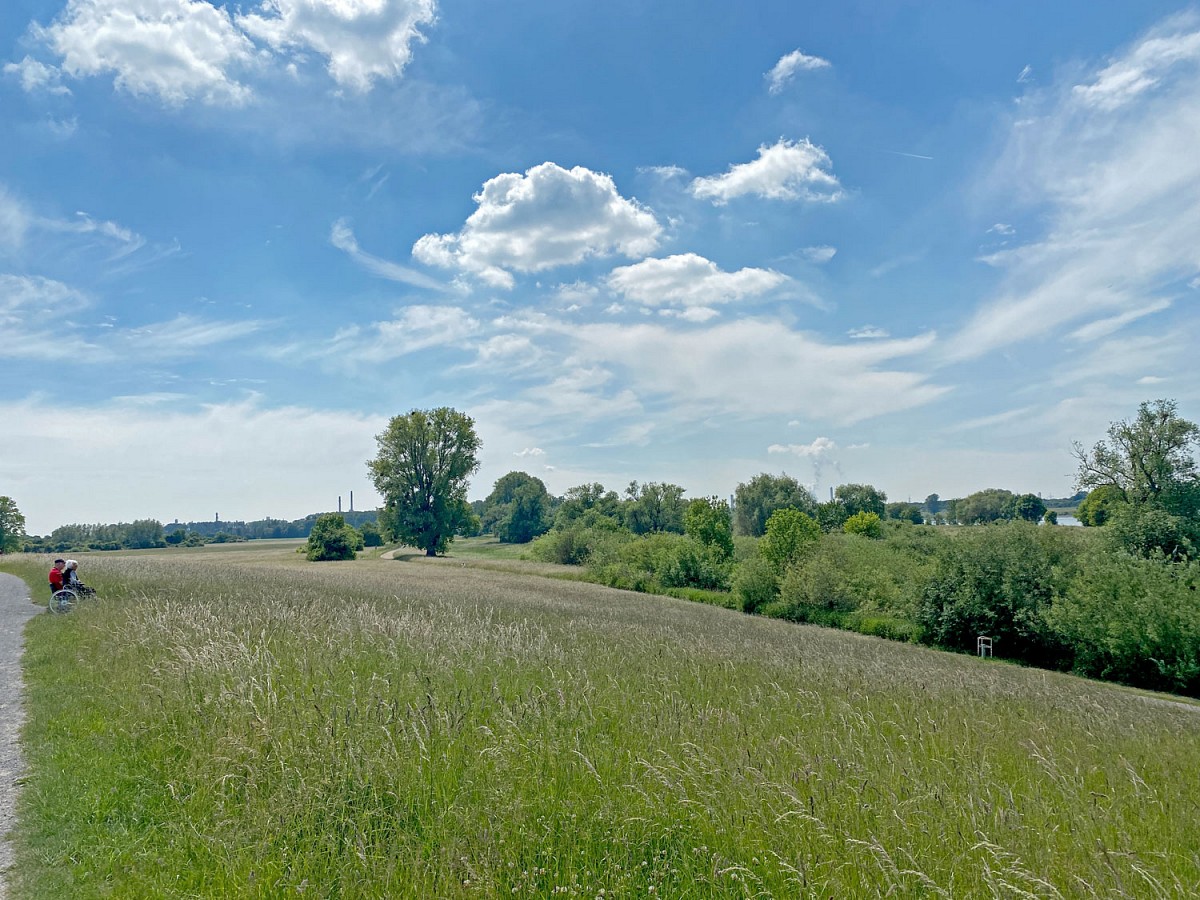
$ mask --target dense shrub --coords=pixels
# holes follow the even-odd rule
[[[1063,596],[1047,613],[1047,620],[1074,649],[1073,667],[1079,674],[1119,681],[1133,685],[1200,696],[1200,566],[1196,563],[1174,563],[1164,558],[1139,558],[1127,553],[1098,552],[1092,553]]]
[[[759,554],[773,565],[777,573],[781,574],[813,548],[821,539],[821,527],[814,519],[794,508],[784,508],[775,511],[767,521],[765,534],[759,541]]]
[[[590,555],[587,562],[588,570],[604,584],[636,590],[653,590],[657,588],[692,587],[713,590],[728,588],[733,563],[719,550],[682,535],[663,533],[653,533],[605,548],[606,552]]]
[[[376,523],[368,521],[363,523],[359,530],[363,538],[364,547],[378,547],[383,545],[383,539]]]
[[[1133,554],[1147,558],[1161,556],[1177,561],[1197,558],[1197,544],[1200,540],[1200,521],[1172,514],[1158,505],[1148,503],[1136,506],[1128,505],[1118,508],[1110,517],[1107,528],[1109,535],[1119,547]]]
[[[358,531],[346,523],[342,515],[334,513],[320,515],[314,525],[309,537],[306,548],[306,558],[311,561],[350,560],[356,558],[356,551],[363,548],[363,537]]]
[[[923,593],[918,619],[928,642],[965,652],[973,652],[979,635],[992,637],[997,655],[1056,667],[1064,661],[1064,649],[1046,622],[1045,613],[1063,592],[1072,569],[1064,557],[1068,547],[1056,537],[1062,529],[1050,529],[1024,522],[1009,523],[973,529],[945,543],[934,573]]]
[[[843,531],[847,534],[857,535],[872,539],[882,538],[883,534],[882,524],[880,516],[873,512],[858,512],[848,517],[843,524]]]
[[[834,611],[845,613],[862,610],[914,621],[921,590],[931,571],[932,564],[929,558],[914,554],[902,543],[894,545],[889,542],[872,540],[858,535],[829,534],[803,559],[788,569],[780,585],[780,600],[789,618],[813,622],[814,613]]]
[[[778,578],[772,563],[761,557],[754,557],[738,564],[732,576],[732,591],[738,602],[738,606],[747,613],[753,613],[773,602],[778,595]]]
[[[620,545],[634,541],[636,537],[616,522],[603,516],[581,518],[560,526],[533,541],[527,551],[533,559],[567,565],[583,565],[594,557],[610,557]]]

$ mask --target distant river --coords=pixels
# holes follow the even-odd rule
[[[1082,526],[1082,524],[1076,517],[1069,515],[1059,515],[1057,519],[1057,524],[1064,526]]]

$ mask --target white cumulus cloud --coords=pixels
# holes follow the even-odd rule
[[[340,85],[359,91],[368,91],[377,78],[397,78],[411,60],[413,44],[425,39],[420,29],[435,22],[436,0],[264,0],[259,12],[237,17],[237,24],[247,33],[266,42],[274,49],[300,59],[310,50],[325,58],[330,76]]]
[[[250,90],[232,74],[253,61],[254,45],[234,24],[227,10],[199,0],[71,0],[52,25],[32,28],[33,34],[62,58],[61,70],[74,78],[114,73],[116,86],[138,96],[153,96],[173,106],[195,99],[210,104],[242,104],[250,99]]]
[[[797,49],[783,56],[768,73],[764,76],[768,83],[768,91],[772,94],[779,94],[798,72],[817,70],[831,66],[829,61],[819,57],[808,55]]]
[[[819,437],[809,444],[791,444],[785,445],[775,444],[768,446],[768,453],[777,454],[790,454],[805,458],[815,458],[827,456],[837,449],[837,444],[831,439],[827,437]]]
[[[936,338],[931,334],[908,339],[832,344],[769,319],[744,319],[697,329],[681,330],[658,324],[561,326],[563,333],[574,341],[571,360],[622,373],[634,397],[654,398],[681,421],[694,421],[720,414],[739,416],[770,415],[849,423],[921,406],[941,396],[946,389],[930,383],[922,372],[908,371],[897,361],[926,354]]]
[[[712,200],[715,205],[722,205],[735,198],[750,195],[771,199],[834,202],[844,194],[838,180],[829,170],[831,162],[826,152],[808,140],[792,141],[782,139],[775,144],[759,146],[757,159],[748,163],[732,165],[725,175],[701,177],[693,180],[688,188],[696,198]]]
[[[27,55],[18,63],[7,63],[3,68],[3,73],[18,77],[23,90],[28,93],[44,92],[63,95],[70,94],[70,90],[61,81],[61,71],[55,67],[47,65]]]
[[[712,261],[691,252],[660,259],[649,259],[613,270],[607,279],[608,286],[629,300],[652,306],[678,304],[687,307],[698,307],[735,301],[764,294],[788,281],[788,277],[769,269],[744,268],[736,272],[724,272]]]
[[[620,195],[611,177],[579,166],[568,170],[548,161],[523,173],[505,173],[488,180],[474,199],[478,206],[457,234],[426,234],[413,245],[413,256],[423,263],[467,272],[496,287],[511,288],[514,284],[513,272],[536,272],[559,266],[575,264],[593,256],[605,256],[619,253],[635,259],[646,255],[656,248],[662,228],[649,210]]]

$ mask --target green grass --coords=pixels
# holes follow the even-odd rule
[[[707,605],[546,578],[443,559],[307,564],[287,546],[251,550],[238,548],[81,557],[81,569],[102,596],[67,616],[38,616],[27,630],[28,718],[23,737],[30,766],[20,800],[14,897],[872,897],[1184,897],[1200,892],[1200,711],[1092,682],[843,633],[752,617]],[[44,560],[15,557],[3,563],[40,589]]]

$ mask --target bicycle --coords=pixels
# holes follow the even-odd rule
[[[48,605],[48,611],[57,614],[70,612],[78,603],[82,597],[95,595],[95,590],[79,581],[71,588],[66,588],[55,591],[50,598]]]

